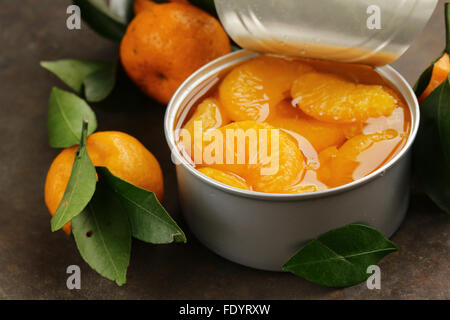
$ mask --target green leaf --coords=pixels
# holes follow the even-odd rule
[[[90,102],[97,102],[101,101],[107,97],[112,91],[115,85],[116,79],[116,64],[108,64],[102,68],[88,75],[84,80],[85,93],[86,99]]]
[[[43,61],[39,64],[43,67],[53,73],[78,94],[82,94],[83,83],[85,78],[89,75],[109,65],[108,63],[91,61],[70,59],[62,59],[64,60],[50,61]]]
[[[420,97],[427,87],[429,83],[431,78],[434,65],[434,63],[439,59],[436,59],[421,75],[416,83],[414,87],[414,91],[417,97]]]
[[[325,286],[332,287],[345,287],[354,285],[363,282],[371,275],[367,273],[368,266],[377,264],[379,260],[388,254],[397,250],[397,246],[392,242],[384,237],[380,232],[370,227],[358,224],[351,224],[328,232],[311,241],[303,247],[283,265],[283,270],[290,272],[312,282]]]
[[[123,209],[119,200],[109,188],[99,181],[94,196],[83,212],[72,220],[72,231],[79,251],[82,257],[88,264],[92,268],[105,277],[115,282],[119,285],[126,283],[126,274],[130,259],[131,245],[131,231],[128,219]]]
[[[42,61],[41,66],[53,73],[76,92],[76,93],[81,94],[83,93],[83,86],[86,99],[90,102],[97,102],[106,98],[114,88],[116,79],[116,63],[69,59],[63,60],[53,61]]]
[[[186,242],[186,238],[184,233],[159,202],[154,193],[135,186],[115,176],[105,167],[98,167],[97,172],[100,180],[109,186],[117,195],[120,199],[128,215],[131,225],[133,236],[138,239],[149,243],[162,244],[176,242]]]
[[[49,100],[48,123],[48,129],[49,143],[51,147],[60,148],[70,147],[78,144],[81,138],[82,126],[83,119],[86,119],[89,123],[88,135],[95,131],[97,127],[97,122],[95,114],[85,101],[74,94],[68,92],[57,88],[53,88]]]
[[[96,185],[96,174],[95,169],[87,152],[86,142],[88,122],[86,120],[83,125],[81,141],[75,156],[75,158],[71,173],[67,186],[60,204],[51,220],[51,227],[52,231],[56,231],[62,228],[66,223],[70,221],[82,211],[86,206],[88,204],[94,193]]]
[[[111,40],[119,42],[123,36],[126,30],[126,25],[116,16],[112,12],[104,0],[73,0],[73,4],[77,5],[80,7],[82,19],[95,31],[101,35]]]
[[[445,162],[450,165],[450,82],[449,77],[442,84],[431,93],[423,103],[421,107],[421,112],[426,121],[434,122],[439,135],[438,136],[445,158]]]
[[[417,136],[414,147],[414,164],[415,172],[421,186],[430,198],[441,208],[448,213],[450,213],[450,81],[448,78],[424,100],[421,106],[421,118],[420,129]]]

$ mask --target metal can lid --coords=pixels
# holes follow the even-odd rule
[[[394,61],[404,53],[431,17],[438,0],[354,0],[350,1],[334,0],[285,0],[281,1],[269,0],[214,0],[218,15],[226,31],[235,42],[242,47],[250,50],[299,57],[322,59],[350,63],[360,63],[375,66],[385,65]]]

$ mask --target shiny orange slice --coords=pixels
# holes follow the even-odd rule
[[[337,75],[324,73],[313,72],[302,75],[294,81],[291,91],[292,98],[300,109],[310,116],[318,120],[329,122],[341,123],[364,122],[370,117],[389,116],[397,105],[397,99],[388,88],[378,85],[367,85],[355,83]]]
[[[271,108],[288,96],[293,81],[303,73],[313,71],[312,67],[305,63],[268,56],[261,56],[245,62],[232,70],[223,80],[219,88],[219,96],[226,112],[233,121],[242,121],[247,120],[264,121],[269,114]]]

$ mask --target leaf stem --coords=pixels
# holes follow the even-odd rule
[[[88,122],[89,122],[87,118],[84,118],[82,122],[82,129],[81,134],[80,149],[83,145],[84,146],[87,136],[88,130]]]

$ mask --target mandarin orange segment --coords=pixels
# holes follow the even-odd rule
[[[340,145],[345,142],[345,137],[343,129],[331,124],[320,122],[316,120],[312,120],[299,118],[300,119],[284,118],[276,118],[267,122],[274,126],[288,131],[296,133],[302,136],[308,140],[317,152],[319,152],[325,148],[336,145]]]
[[[233,121],[255,120],[260,122],[265,120],[269,114],[271,109],[282,100],[289,96],[289,91],[294,80],[304,73],[312,71],[314,69],[307,64],[301,62],[266,56],[262,56],[250,60],[240,65],[231,71],[223,80],[219,88],[219,96],[226,112]]]
[[[285,130],[299,134],[308,140],[314,148],[318,152],[330,146],[341,145],[346,139],[344,126],[337,124],[322,122],[310,117],[305,116],[301,111],[291,105],[288,101],[284,100],[276,106],[266,122],[276,127],[281,128]]]
[[[318,178],[323,182],[330,187],[334,187],[346,184],[359,179],[369,174],[385,163],[398,147],[403,138],[394,130],[386,130],[382,132],[366,135],[359,135],[352,138],[347,141],[338,149],[335,147],[331,147],[324,150],[319,154],[320,167],[317,171]]]
[[[302,75],[294,81],[291,91],[292,98],[294,99],[298,107],[307,114],[321,121],[340,123],[365,122],[369,117],[389,116],[397,105],[398,101],[386,87],[378,85],[367,85],[355,83],[344,78],[333,74],[321,73],[314,72]]]
[[[317,178],[317,174],[316,170],[315,170],[310,169],[306,170],[304,175],[299,183],[286,189],[285,193],[303,193],[320,191],[328,189],[328,186],[326,185]]]
[[[201,121],[203,130],[204,131],[211,129],[220,127],[229,123],[230,119],[222,112],[220,103],[217,99],[213,98],[206,98],[198,105],[195,111],[191,117],[182,128],[189,130],[193,135],[194,125],[194,121]]]
[[[219,101],[214,98],[206,98],[198,105],[194,113],[182,128],[185,132],[180,132],[180,140],[181,145],[189,156],[191,156],[194,145],[194,133],[196,125],[200,130],[199,135],[208,130],[218,128],[229,123],[230,119],[223,112]]]
[[[346,139],[350,139],[357,135],[362,134],[365,127],[363,122],[357,122],[356,123],[346,124],[341,124],[341,127],[343,131],[344,135]]]
[[[244,179],[240,177],[235,174],[225,172],[217,169],[206,167],[202,168],[201,168],[197,171],[199,171],[205,175],[215,180],[230,186],[246,190],[251,190],[250,186],[246,183]]]
[[[320,181],[325,182],[330,186],[332,185],[333,171],[332,173],[333,167],[332,165],[338,154],[338,149],[336,146],[332,146],[323,150],[319,155],[320,168],[317,171],[317,177]],[[350,171],[351,170],[355,169],[352,167],[350,167]]]
[[[236,174],[244,179],[255,191],[268,192],[284,192],[285,188],[295,183],[300,179],[304,169],[304,159],[294,139],[282,131],[267,124],[254,121],[235,122],[204,134],[210,136],[204,138],[203,154],[204,162],[198,166],[205,166]],[[220,143],[214,143],[220,138]]]

